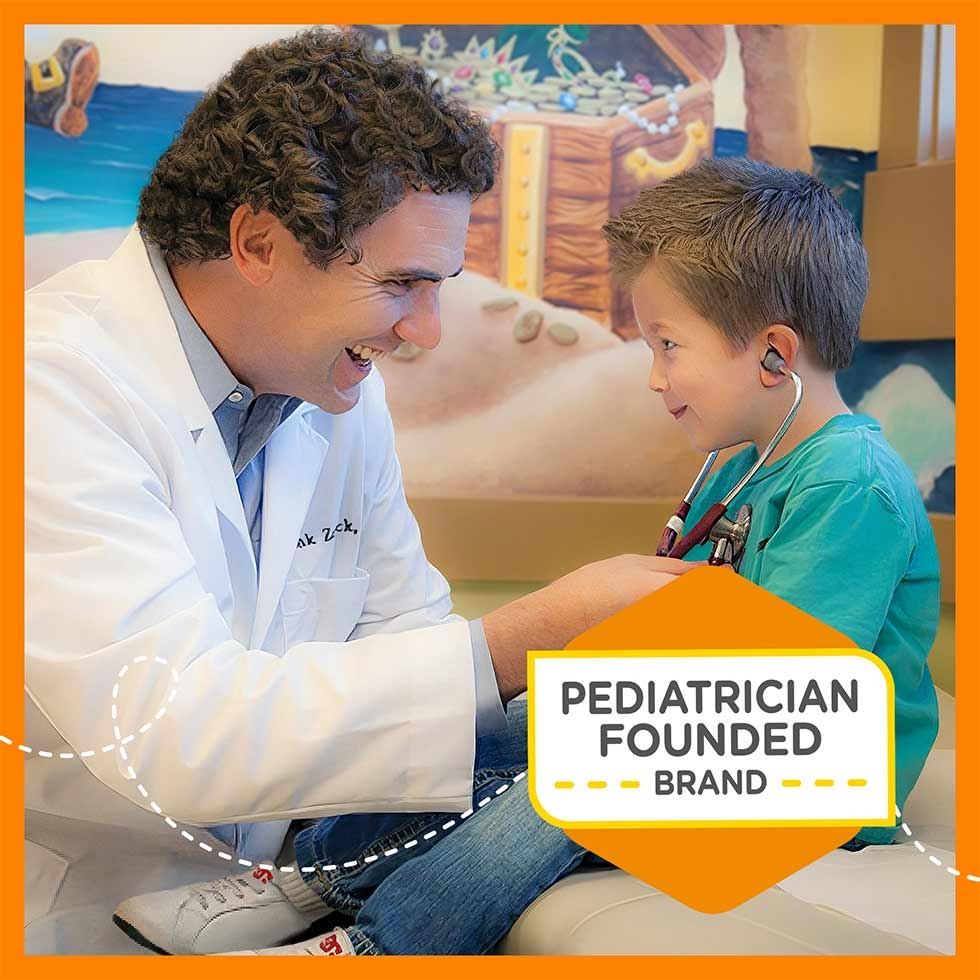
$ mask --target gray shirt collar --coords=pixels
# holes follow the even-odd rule
[[[158,246],[144,241],[150,263],[177,329],[178,334],[195,379],[209,409],[213,414],[235,388],[243,389],[207,336],[194,318],[181,297],[162,253]]]

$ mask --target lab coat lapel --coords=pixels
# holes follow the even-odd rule
[[[298,541],[318,482],[329,443],[308,421],[307,416],[314,406],[303,406],[276,431],[266,448],[262,508],[262,541],[259,572],[259,587],[251,645],[254,649],[262,647],[280,600],[287,575],[294,558]]]
[[[129,346],[131,357],[147,364],[147,377],[159,379],[163,403],[177,407],[193,440],[217,509],[223,520],[219,522],[226,547],[229,572],[237,599],[236,608],[251,609],[255,598],[256,572],[253,550],[233,469],[218,426],[197,384],[136,226],[107,263],[106,292],[101,311],[103,317],[109,317],[120,325],[113,333],[119,343]]]

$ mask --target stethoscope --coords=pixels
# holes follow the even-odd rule
[[[719,450],[712,451],[680,505],[665,527],[656,554],[681,559],[694,548],[710,540],[714,543],[708,562],[711,566],[729,564],[737,569],[743,555],[751,523],[752,509],[750,505],[740,507],[733,521],[727,517],[727,508],[756,473],[769,459],[796,417],[803,396],[803,386],[800,376],[788,368],[777,350],[771,347],[762,361],[763,368],[772,373],[780,373],[792,378],[795,386],[794,401],[782,424],[752,467],[722,500],[712,505],[692,530],[684,535],[684,522],[690,511],[690,507],[718,456]]]

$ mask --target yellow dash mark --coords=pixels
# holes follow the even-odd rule
[[[587,784],[588,788],[593,789],[603,789],[607,787],[607,783],[604,781],[589,781]]]
[[[625,789],[631,789],[640,787],[640,781],[621,781],[620,786]]]
[[[830,787],[834,785],[834,780],[830,779],[819,779],[814,781],[817,787]]]
[[[867,780],[863,779],[850,779],[847,781],[847,785],[856,787],[867,786]]]
[[[801,786],[801,781],[793,779],[784,779],[781,784],[785,787],[797,787]]]
[[[556,789],[572,789],[574,786],[574,782],[570,781],[558,781],[554,784]]]

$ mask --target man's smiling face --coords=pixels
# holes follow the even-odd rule
[[[444,280],[461,273],[470,211],[470,197],[462,193],[444,194],[410,191],[398,205],[358,233],[361,261],[353,265],[345,254],[321,271],[307,260],[301,244],[281,224],[274,231],[274,247],[279,253],[263,294],[263,310],[257,312],[246,341],[251,347],[250,381],[255,390],[295,395],[336,415],[350,410],[359,400],[359,383],[370,373],[372,361],[388,354],[404,340],[430,350],[438,344],[441,336],[439,289]]]

